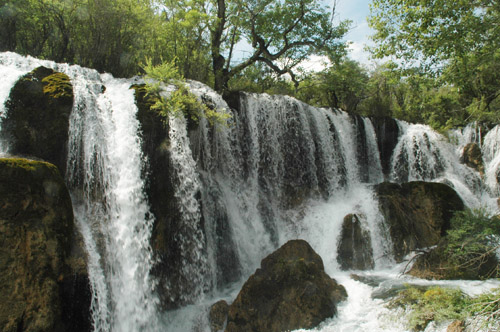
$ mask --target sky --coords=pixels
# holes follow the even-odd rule
[[[369,37],[372,33],[372,31],[368,26],[366,19],[369,14],[369,5],[372,0],[337,0],[337,5],[336,9],[337,15],[337,19],[343,20],[348,19],[352,21],[352,28],[346,36],[346,39],[352,43],[350,47],[350,57],[355,60],[363,64],[368,65],[373,61],[369,61],[369,53],[364,50],[365,45],[370,43]],[[325,2],[331,6],[334,2],[330,0]]]
[[[366,19],[370,12],[369,5],[372,0],[337,0],[336,11],[336,20],[339,21],[348,19],[352,21],[351,28],[349,32],[345,35],[345,40],[350,42],[350,48],[349,57],[352,59],[357,61],[372,70],[375,66],[376,60],[371,60],[368,52],[364,50],[365,46],[374,43],[370,41],[369,36],[374,32],[369,27]],[[317,56],[312,56],[309,60],[304,62],[300,67],[313,71],[322,71],[325,67],[325,59]],[[333,7],[334,0],[323,0],[323,4]]]

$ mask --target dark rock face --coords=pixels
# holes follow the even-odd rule
[[[481,280],[494,277],[498,277],[498,272],[499,261],[497,257],[494,253],[484,253],[484,257],[479,257],[479,252],[477,259],[471,259],[470,263],[459,265],[451,263],[450,257],[446,250],[446,238],[443,238],[436,247],[428,252],[423,253],[417,256],[416,260],[408,274],[412,275],[416,277],[425,279],[446,280],[460,279],[465,280]]]
[[[11,91],[9,100],[6,104],[7,108],[7,115],[2,124],[2,134],[10,143],[10,153],[14,155],[22,155],[36,157],[55,164],[63,175],[66,169],[67,147],[68,138],[69,118],[73,103],[73,89],[68,76],[44,67],[39,67],[21,78],[15,85]]]
[[[190,251],[189,245],[182,238],[192,236],[192,230],[187,229],[181,224],[182,216],[181,205],[175,195],[175,187],[179,181],[176,177],[172,166],[168,126],[155,110],[151,110],[152,101],[146,97],[144,86],[137,85],[132,87],[135,91],[136,102],[138,107],[137,117],[141,124],[142,136],[142,149],[148,160],[148,167],[144,171],[147,175],[146,191],[155,221],[152,234],[151,244],[157,260],[153,273],[159,281],[158,290],[162,307],[166,309],[172,309],[188,303],[193,300],[189,295],[191,289],[195,286],[192,281],[181,272],[185,264],[190,264],[194,266],[197,262],[185,262],[184,259],[189,259],[189,255],[182,254],[181,249],[185,253]],[[196,198],[200,206],[201,211],[206,208],[218,212],[211,221],[215,227],[216,237],[215,242],[216,247],[215,256],[217,267],[217,285],[223,285],[239,279],[239,264],[232,239],[227,216],[220,200],[220,193],[207,190],[197,194]],[[204,194],[203,201],[214,206],[204,206],[200,203]],[[198,226],[203,227],[204,220],[202,216]],[[196,125],[191,122],[192,131],[196,132]],[[205,188],[211,188],[210,184],[206,184]]]
[[[170,290],[166,289],[166,279],[169,277],[168,272],[178,271],[181,263],[177,260],[182,256],[178,253],[175,236],[175,220],[178,220],[180,211],[176,208],[176,200],[174,196],[174,189],[170,174],[170,166],[168,132],[163,120],[157,113],[150,109],[152,101],[146,97],[146,91],[143,85],[132,86],[135,90],[136,103],[138,108],[137,117],[141,125],[142,133],[142,149],[148,160],[148,169],[144,170],[147,174],[146,190],[152,213],[156,216],[152,234],[151,244],[158,261],[154,268],[153,273],[159,279],[158,291],[162,305],[167,308],[172,308],[177,300],[177,294],[170,293]],[[171,276],[175,281],[175,276]]]
[[[462,156],[461,161],[466,165],[476,170],[483,175],[484,172],[484,166],[482,158],[482,154],[481,149],[478,144],[474,143],[469,143],[464,147]]]
[[[226,320],[228,314],[229,306],[226,301],[222,300],[216,303],[210,308],[209,317],[210,327],[212,332],[217,332],[223,330]]]
[[[71,200],[62,178],[56,167],[50,163],[8,158],[0,160],[0,287],[3,296],[0,306],[0,331],[91,331],[90,302],[91,298],[84,254],[75,230]]]
[[[355,124],[355,134],[358,163],[360,171],[359,173],[360,177],[360,181],[366,183],[370,181],[369,174],[369,163],[368,148],[366,138],[366,134],[364,122],[361,116],[352,114],[350,114],[351,119]]]
[[[380,209],[389,227],[389,232],[394,245],[394,252],[396,261],[401,262],[405,255],[416,249],[436,245],[449,227],[449,222],[454,212],[464,209],[464,204],[456,192],[449,186],[439,183],[417,182],[409,182],[401,185],[392,183],[383,183],[375,186],[375,191],[378,196]]]
[[[345,299],[347,295],[343,286],[339,285],[325,273],[321,257],[304,240],[292,240],[262,260],[261,267],[246,282],[235,300],[229,308],[226,332],[278,332],[303,328],[309,329],[315,327],[325,319],[335,315],[337,303]]]
[[[397,123],[395,119],[387,117],[372,117],[371,120],[375,130],[377,138],[377,142],[380,155],[383,172],[386,176],[390,173],[391,159],[394,149],[397,145],[399,134],[399,128]]]
[[[349,214],[344,218],[337,254],[337,260],[342,270],[347,270],[351,269],[362,270],[373,269],[374,265],[373,254],[370,235],[368,230],[363,228],[361,221],[363,217],[355,214]]]

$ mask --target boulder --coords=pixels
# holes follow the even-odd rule
[[[0,160],[0,290],[3,295],[0,304],[0,332],[29,331],[67,331],[82,332],[91,330],[90,313],[90,303],[91,299],[84,253],[74,224],[71,200],[61,175],[55,166],[46,162],[32,161],[24,159],[9,158]]]
[[[57,166],[63,175],[66,167],[69,119],[73,104],[73,88],[68,76],[45,67],[39,67],[20,78],[11,90],[9,99],[6,103],[7,113],[2,123],[2,136],[9,144],[9,153],[13,155],[20,155],[38,158],[50,162]]]
[[[338,284],[325,273],[322,259],[305,240],[292,240],[262,260],[261,267],[247,280],[234,302],[230,305],[229,309],[226,332],[279,332],[303,328],[308,329],[315,327],[327,318],[335,316],[337,310],[336,306],[339,302],[345,299],[347,295],[344,287]]]
[[[339,243],[337,253],[337,260],[342,270],[347,270],[351,269],[362,270],[373,269],[374,266],[373,253],[369,231],[363,227],[362,222],[364,216],[353,214],[349,214],[344,219]]]
[[[470,167],[476,170],[481,174],[484,174],[484,164],[482,158],[482,153],[481,149],[477,143],[469,143],[464,147],[461,159],[461,162]]]
[[[228,314],[229,306],[226,301],[220,300],[211,306],[209,314],[209,320],[210,324],[211,332],[216,332],[224,330],[224,328]]]
[[[392,239],[395,258],[397,262],[401,262],[406,255],[415,249],[430,247],[437,244],[450,226],[450,221],[455,211],[464,210],[464,205],[458,194],[450,187],[441,183],[433,183],[416,181],[402,184],[382,183],[374,186],[375,192],[378,197],[380,210],[389,228],[389,233]]]

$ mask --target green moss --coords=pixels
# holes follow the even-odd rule
[[[66,74],[57,72],[42,79],[43,85],[44,83],[43,90],[44,93],[52,98],[73,98],[73,92],[72,85],[69,78]]]
[[[56,166],[50,163],[42,161],[36,161],[23,158],[0,158],[0,166],[12,168],[20,168],[30,172],[38,170],[43,167],[57,172]]]
[[[407,327],[413,331],[423,331],[430,322],[440,323],[452,320],[457,320],[466,321],[468,318],[473,317],[481,322],[482,327],[486,328],[496,326],[500,317],[500,288],[487,293],[482,294],[476,297],[470,297],[464,294],[461,290],[452,288],[445,288],[436,286],[428,288],[424,288],[407,285],[387,306],[391,308],[401,307],[407,309]]]
[[[467,317],[467,308],[470,302],[470,298],[463,294],[460,290],[456,289],[436,287],[425,289],[407,286],[407,288],[403,290],[390,302],[389,307],[401,307],[409,309],[407,320],[407,327],[413,331],[421,331],[425,329],[428,324],[432,321],[439,323],[449,320],[461,320]]]

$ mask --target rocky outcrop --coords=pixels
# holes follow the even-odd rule
[[[375,186],[375,191],[379,199],[379,207],[389,228],[389,233],[393,242],[393,249],[396,261],[401,262],[405,255],[416,249],[436,245],[449,227],[454,211],[464,210],[464,204],[456,192],[449,186],[439,183],[417,182],[409,182],[401,185],[392,183],[383,183]]]
[[[484,164],[482,158],[482,153],[481,149],[477,143],[468,143],[463,149],[461,160],[461,162],[470,167],[476,170],[481,174],[484,174]]]
[[[349,214],[344,219],[342,226],[341,234],[337,252],[337,260],[342,270],[347,270],[351,269],[362,270],[373,269],[374,266],[373,253],[369,231],[362,226],[363,215]]]
[[[451,257],[447,249],[447,241],[444,237],[436,247],[431,250],[422,253],[417,256],[414,263],[408,273],[413,276],[424,279],[445,280],[452,280],[456,279],[467,280],[481,280],[500,276],[498,271],[499,261],[495,253],[477,253],[476,257],[470,259],[470,261],[463,264],[452,263]]]
[[[6,102],[7,114],[2,123],[2,135],[9,143],[9,153],[13,154],[39,158],[54,164],[59,168],[60,172],[64,174],[66,166],[69,118],[73,103],[73,89],[68,76],[62,73],[54,72],[51,68],[39,67],[18,80],[11,91],[9,100]]]
[[[166,308],[173,308],[179,301],[179,294],[174,290],[167,289],[167,278],[172,279],[174,283],[179,282],[174,271],[178,271],[181,263],[179,260],[181,256],[178,251],[179,247],[176,238],[175,221],[180,218],[174,195],[174,185],[170,176],[170,166],[168,132],[163,118],[156,112],[151,109],[153,101],[146,96],[146,91],[143,85],[131,86],[135,91],[136,102],[138,109],[137,117],[141,125],[142,139],[142,149],[148,160],[148,168],[144,170],[147,175],[146,191],[152,212],[155,218],[151,242],[157,261],[153,271],[155,277],[159,280],[158,291],[162,306]]]
[[[378,148],[380,152],[380,156],[383,172],[386,176],[389,174],[391,166],[391,159],[394,149],[397,145],[399,134],[399,127],[396,120],[392,118],[388,117],[372,117],[371,120],[375,130],[377,139]]]
[[[84,254],[74,224],[71,200],[60,173],[54,165],[44,162],[8,158],[0,160],[0,287],[2,297],[0,304],[0,332],[30,331],[69,331],[82,332],[91,330],[90,315],[90,294]]]
[[[191,291],[198,286],[193,279],[183,274],[186,265],[196,266],[197,262],[184,260],[197,255],[189,253],[194,252],[199,248],[192,248],[185,239],[193,236],[192,232],[182,225],[182,206],[175,194],[175,189],[180,180],[176,178],[171,159],[171,148],[169,138],[169,126],[157,112],[151,109],[154,100],[147,97],[144,85],[134,85],[136,103],[138,107],[137,117],[141,125],[142,139],[142,149],[148,161],[148,167],[144,170],[147,175],[146,191],[155,221],[152,233],[151,243],[157,262],[153,270],[154,275],[159,281],[157,288],[162,307],[166,309],[173,309],[194,301]],[[237,280],[240,275],[238,262],[228,223],[228,217],[224,214],[225,209],[219,206],[221,193],[217,192],[204,192],[208,197],[203,200],[215,206],[209,207],[218,213],[213,223],[217,237],[215,255],[218,286]],[[195,196],[201,206],[201,192]],[[203,219],[198,221],[201,227],[205,223]],[[189,127],[196,126],[192,122]]]
[[[224,330],[224,328],[228,314],[229,306],[226,301],[220,300],[210,307],[209,318],[211,332],[216,332]]]
[[[308,329],[316,326],[324,320],[335,315],[337,311],[336,304],[345,299],[347,295],[344,287],[338,284],[325,273],[321,257],[304,240],[292,240],[262,260],[261,266],[246,282],[235,300],[229,308],[226,332],[278,332],[304,328]]]

